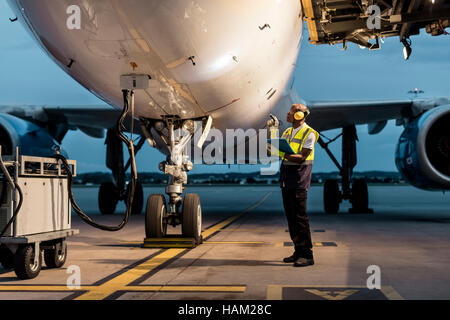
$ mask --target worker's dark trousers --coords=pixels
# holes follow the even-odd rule
[[[306,211],[307,207],[307,190],[282,188],[283,203],[288,223],[290,236],[295,246],[295,257],[313,258],[311,236],[308,216]]]

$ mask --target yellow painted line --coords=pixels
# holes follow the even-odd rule
[[[313,242],[313,246],[316,247],[324,247],[323,242]],[[275,247],[284,247],[284,242],[277,242],[275,245]],[[336,247],[334,246],[329,246],[332,247]]]
[[[208,237],[239,218],[246,213],[254,209],[262,204],[272,193],[273,192],[269,192],[260,200],[254,205],[246,209],[241,213],[228,219],[202,232],[202,235],[204,239]]]
[[[148,260],[105,283],[104,284],[94,288],[89,292],[82,295],[76,298],[76,300],[99,300],[104,299],[113,293],[119,290],[123,290],[126,285],[138,279],[150,271],[167,261],[173,258],[188,249],[169,249],[154,257]]]
[[[174,258],[188,249],[177,249],[173,248],[164,251],[158,255],[125,272],[101,285],[97,286],[83,286],[79,289],[71,289],[66,286],[0,286],[0,291],[19,291],[23,292],[38,291],[66,291],[70,292],[77,291],[88,291],[75,299],[77,300],[100,300],[105,298],[118,291],[175,291],[205,291],[220,291],[245,292],[245,286],[126,286],[166,262]],[[251,207],[239,214],[229,218],[222,222],[204,231],[202,234],[204,238],[208,237],[234,221],[243,215],[243,214],[252,210],[261,204],[273,192],[269,192],[266,196]],[[127,243],[136,243],[134,242],[124,242]]]
[[[391,286],[382,286],[381,289],[382,293],[390,300],[404,300],[404,298]]]
[[[102,285],[93,288],[93,289],[77,298],[77,300],[97,300],[104,299],[116,291],[127,289],[126,285],[138,279],[160,265],[188,249],[169,249],[160,254],[109,281]],[[272,192],[270,192],[254,205],[239,214],[229,218],[206,230],[202,234],[204,239],[208,237],[239,218],[244,214],[252,210],[257,207],[270,196]]]
[[[237,292],[242,293],[246,291],[246,286],[187,286],[181,286],[172,285],[168,286],[127,286],[124,291],[147,291],[170,292],[179,292],[183,291],[194,292]]]
[[[120,241],[119,244],[143,244],[143,243],[141,240],[140,242],[136,241]],[[116,244],[111,244],[114,245]]]
[[[331,291],[328,290],[328,287],[327,290],[311,289],[305,289],[305,291],[314,295],[318,296],[327,300],[337,300],[337,301],[346,299],[352,295],[360,291],[358,290],[353,289],[343,290],[338,292],[334,292],[337,294],[335,295],[331,295]]]
[[[266,228],[267,229],[255,228],[244,228],[234,229],[228,228],[221,231],[222,232],[257,232],[259,233],[270,232],[273,230]]]
[[[242,213],[243,214],[253,210],[262,204],[273,192],[271,192],[273,191],[269,192],[260,200],[255,204],[252,206],[244,210]]]
[[[180,286],[164,286],[161,291],[193,291],[197,292],[206,291],[219,291],[238,292],[245,292],[246,288],[246,286],[194,286],[190,287]]]
[[[182,291],[199,292],[238,292],[245,292],[247,286],[222,286],[218,285],[204,286],[198,285],[200,286],[166,285],[162,286],[154,285],[147,286],[143,285],[141,286],[127,286],[118,288],[118,290],[129,291],[156,292],[178,292]],[[0,291],[18,291],[25,292],[40,291],[63,292],[94,291],[100,287],[94,286],[83,286],[79,289],[69,288],[66,286],[1,286],[2,290]]]
[[[204,244],[263,244],[266,242],[260,241],[205,241]]]
[[[229,224],[241,217],[243,215],[242,213],[235,216],[231,217],[220,223],[215,225],[212,227],[202,232],[203,239],[204,238],[206,238],[218,231]]]
[[[267,290],[267,300],[282,300],[282,288],[323,288],[339,289],[350,288],[363,289],[367,289],[367,286],[338,285],[327,285],[321,284],[323,285],[268,285]],[[386,297],[387,299],[392,300],[405,300],[392,286],[382,286],[380,290]]]
[[[313,245],[316,246],[323,246],[323,243],[321,242],[314,242]]]
[[[173,244],[167,243],[169,244],[145,244],[144,243],[143,248],[149,249],[160,248],[179,248],[192,249],[193,247],[192,245],[180,244]]]
[[[267,300],[282,300],[282,290],[283,286],[281,285],[268,285],[267,290]]]
[[[74,288],[70,288],[70,289],[66,286],[59,285],[57,286],[48,286],[44,285],[30,286],[10,286],[4,285],[6,286],[0,286],[0,292],[5,291],[25,291],[23,292],[30,291],[81,291],[90,290],[96,287],[92,286],[84,286],[78,289]]]

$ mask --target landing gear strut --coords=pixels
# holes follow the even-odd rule
[[[349,126],[343,128],[342,134],[326,143],[320,138],[318,142],[322,148],[326,151],[330,158],[340,171],[341,177],[342,190],[339,189],[339,184],[337,180],[326,180],[324,186],[324,209],[326,213],[338,213],[341,200],[350,200],[353,206],[349,210],[350,213],[373,213],[373,210],[368,208],[368,191],[366,179],[354,179],[352,184],[353,170],[357,162],[357,157],[356,142],[358,139],[355,126]],[[329,149],[328,145],[336,140],[342,135],[342,164],[341,166]]]
[[[182,236],[194,239],[196,243],[201,243],[202,213],[200,199],[197,194],[187,194],[183,200],[182,195],[185,189],[187,182],[187,173],[193,169],[193,165],[188,156],[184,154],[185,147],[190,143],[195,131],[195,124],[193,120],[183,120],[176,116],[165,116],[162,121],[143,121],[144,132],[152,143],[159,146],[164,145],[167,155],[167,159],[159,164],[159,170],[169,176],[168,183],[165,189],[168,199],[167,206],[165,196],[160,194],[150,196],[147,201],[146,214],[146,234],[147,238],[157,238],[164,237],[167,232],[167,226],[170,225],[174,227],[182,224]],[[212,119],[210,118],[203,119],[202,126],[203,132],[197,147],[201,147],[211,127]],[[181,132],[175,133],[176,129],[183,129],[185,135],[181,136]]]

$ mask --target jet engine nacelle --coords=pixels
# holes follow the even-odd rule
[[[55,154],[54,147],[59,145],[47,131],[33,123],[24,120],[8,114],[0,114],[0,143],[2,147],[2,155],[14,155],[17,145],[19,148],[20,154],[31,156],[38,156],[43,157],[50,156]]]
[[[450,105],[446,105],[431,109],[407,125],[398,142],[396,153],[396,165],[399,171],[407,181],[418,188],[430,190],[450,190]]]

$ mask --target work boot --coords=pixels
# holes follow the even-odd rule
[[[314,265],[314,260],[313,258],[309,258],[299,257],[294,262],[294,267],[305,267],[307,266]]]
[[[291,263],[295,262],[297,258],[295,254],[292,255],[283,259],[283,262],[286,263]]]

